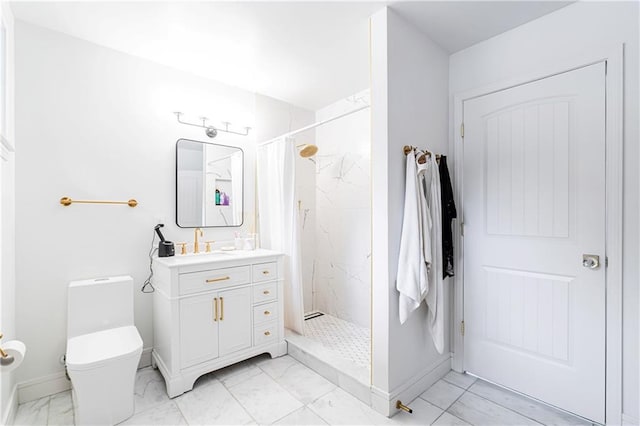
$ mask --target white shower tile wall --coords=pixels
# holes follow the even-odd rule
[[[316,227],[315,223],[316,209],[316,163],[315,158],[304,158],[296,155],[296,192],[298,203],[298,216],[301,232],[301,258],[303,289],[304,309],[305,313],[313,310],[313,278],[315,266],[316,248]],[[296,145],[309,144],[315,144],[315,132],[310,131],[297,136],[295,141]]]
[[[319,150],[316,156],[315,245],[316,249],[313,276],[313,308],[366,328],[370,328],[371,246],[370,140],[370,111],[366,109],[316,128],[316,140]],[[352,110],[369,102],[369,91],[367,90],[316,111],[316,120],[320,121]]]

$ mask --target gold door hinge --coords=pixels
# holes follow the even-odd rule
[[[464,336],[465,334],[465,324],[464,319],[462,322],[461,320],[460,329],[461,335]]]
[[[464,138],[464,123],[461,123],[460,128],[460,132],[461,138]]]

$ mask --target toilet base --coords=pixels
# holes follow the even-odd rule
[[[134,413],[134,387],[137,368],[142,350],[140,349],[130,357],[124,358],[104,366],[90,370],[80,371],[68,371],[71,379],[75,421],[75,425],[115,425],[131,417]]]

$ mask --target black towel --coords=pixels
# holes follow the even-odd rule
[[[441,187],[442,231],[442,244],[443,266],[443,278],[454,276],[454,252],[452,231],[451,224],[452,220],[457,216],[450,176],[448,170],[446,162],[446,156],[441,156],[439,164],[439,172]]]

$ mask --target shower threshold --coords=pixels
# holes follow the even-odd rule
[[[305,315],[304,328],[305,335],[301,335],[291,330],[286,329],[285,338],[288,343],[288,354],[294,358],[367,404],[371,406],[370,385],[370,330],[368,329],[321,312],[316,312]]]

